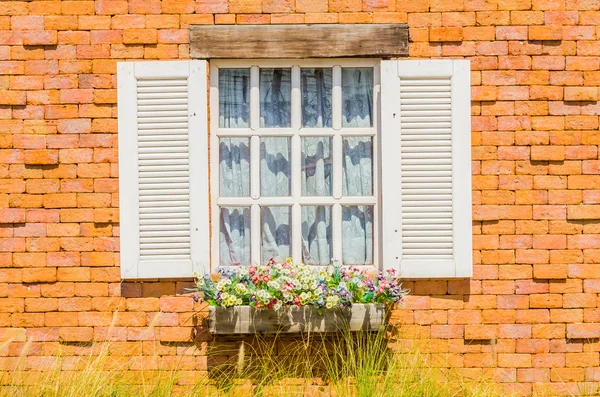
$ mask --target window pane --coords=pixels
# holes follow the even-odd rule
[[[331,264],[332,258],[332,239],[331,210],[331,206],[302,206],[301,214],[302,218],[302,258],[304,263],[308,265],[326,265]]]
[[[343,265],[367,265],[373,263],[373,206],[344,206],[342,212],[342,227]]]
[[[291,155],[290,138],[284,137],[276,137],[272,138],[262,138],[260,148],[261,156],[261,196],[290,196],[291,167],[290,161]]]
[[[329,137],[304,137],[302,140],[302,196],[332,196],[332,139]]]
[[[272,258],[279,261],[282,261],[291,256],[290,208],[286,206],[271,206],[269,207],[261,207],[262,239],[262,250],[261,263],[263,264],[267,262]]]
[[[250,230],[251,226],[250,221],[250,207],[221,207],[220,216],[220,231],[219,235],[220,259],[221,266],[242,265],[250,265]]]
[[[372,126],[373,86],[373,68],[342,68],[342,115],[344,127],[368,127]]]
[[[277,69],[269,68],[260,70],[260,127],[290,127],[291,123],[291,69]]]
[[[250,142],[249,138],[221,138],[219,148],[220,159],[219,170],[219,195],[222,197],[245,197],[250,196]]]
[[[245,128],[249,127],[250,89],[250,69],[219,69],[219,126],[225,128]]]
[[[372,137],[347,137],[343,139],[343,168],[342,187],[344,196],[371,196],[373,193],[372,181],[373,169],[372,165],[373,161],[372,152]]]
[[[302,104],[302,126],[307,127],[320,128],[332,126],[332,68],[318,68],[316,69],[301,69],[301,76]]]

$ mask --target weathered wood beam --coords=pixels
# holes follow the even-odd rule
[[[315,25],[191,25],[191,57],[204,59],[219,58],[245,59],[256,58],[326,58],[349,57],[399,57],[408,56],[408,26],[403,24],[321,24]]]

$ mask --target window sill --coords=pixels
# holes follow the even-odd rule
[[[385,322],[386,316],[385,304],[354,304],[350,309],[325,309],[322,314],[317,313],[317,309],[311,306],[298,307],[294,306],[285,306],[277,311],[260,311],[248,306],[238,306],[229,308],[209,306],[209,333],[214,334],[243,334],[266,333],[339,332],[344,330],[357,331],[375,331],[381,329]]]

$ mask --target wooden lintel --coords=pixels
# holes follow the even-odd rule
[[[380,58],[408,56],[408,25],[399,24],[319,24],[314,25],[191,25],[190,52],[192,58],[213,59],[289,58],[331,58],[354,57],[376,57]]]

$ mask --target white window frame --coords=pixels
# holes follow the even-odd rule
[[[211,267],[214,271],[221,267],[219,260],[220,206],[251,206],[251,264],[261,263],[261,205],[291,206],[292,257],[295,262],[302,262],[301,245],[301,205],[330,205],[332,209],[332,259],[342,261],[342,205],[373,205],[373,265],[381,269],[380,224],[380,177],[379,150],[380,128],[380,59],[278,59],[210,60],[210,142],[211,226]],[[301,136],[331,136],[333,144],[333,164],[332,197],[301,197]],[[219,197],[219,141],[220,137],[251,137],[251,197]],[[261,68],[291,68],[291,128],[260,128],[259,72]],[[301,107],[300,74],[301,68],[325,68],[332,67],[332,128],[302,128],[301,123]],[[373,196],[361,197],[342,197],[342,136],[372,136],[373,152]],[[373,67],[373,126],[368,128],[342,128],[342,84],[341,73],[344,68]],[[260,137],[286,137],[291,137],[291,158],[292,176],[290,197],[260,197]],[[219,128],[219,68],[250,68],[250,128]]]

